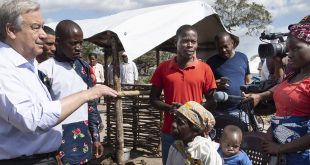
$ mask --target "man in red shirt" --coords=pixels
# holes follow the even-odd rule
[[[165,165],[170,147],[173,144],[174,140],[171,134],[171,127],[174,120],[173,113],[180,104],[183,104],[189,101],[195,101],[202,104],[203,97],[203,93],[208,101],[211,99],[216,88],[215,79],[213,73],[208,64],[204,63],[197,59],[196,54],[196,50],[198,46],[198,34],[196,29],[189,25],[183,25],[177,30],[176,35],[177,56],[170,60],[163,62],[157,68],[151,80],[152,86],[150,97],[150,101],[153,106],[165,112],[164,117],[164,123],[162,129],[162,152],[163,164]],[[163,89],[165,101],[164,102],[159,98]]]

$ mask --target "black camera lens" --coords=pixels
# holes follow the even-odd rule
[[[282,58],[286,56],[287,56],[287,51],[285,42],[281,42],[283,43],[272,43],[264,44],[260,44],[258,48],[258,53],[261,58],[264,58],[274,56],[278,56]]]

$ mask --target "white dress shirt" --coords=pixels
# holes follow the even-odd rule
[[[114,84],[113,75],[113,66],[114,65],[110,64],[108,66],[107,76],[107,80],[109,85],[113,85]]]
[[[127,63],[122,63],[120,66],[121,83],[122,84],[134,84],[138,79],[138,71],[135,63],[131,61]]]
[[[59,101],[52,101],[49,92],[39,78],[37,68],[35,64],[35,60],[28,61],[21,55],[4,43],[0,42],[0,123],[0,160],[13,158],[25,155],[30,155],[50,152],[55,151],[59,148],[61,141],[61,129],[60,125],[55,126],[59,118],[61,111],[61,105]]]
[[[268,60],[265,60],[262,66],[261,71],[261,79],[259,80],[264,81],[265,81],[269,79],[269,72],[266,61]]]
[[[51,95],[53,100],[57,100],[65,97],[74,93],[76,93],[87,89],[87,85],[83,80],[76,72],[71,65],[67,62],[59,62],[57,61],[53,58],[49,58],[49,59],[39,64],[38,68],[41,71],[48,77],[51,82],[52,86]],[[65,124],[74,123],[76,122],[88,120],[88,104],[86,103],[81,106],[67,118],[60,124]]]

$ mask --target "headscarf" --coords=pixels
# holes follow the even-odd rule
[[[290,34],[298,39],[299,39],[304,42],[309,44],[310,42],[310,15],[309,15],[305,17],[297,24],[295,24],[289,25],[288,29],[290,30]]]
[[[186,102],[185,104],[178,108],[177,112],[181,114],[186,118],[193,124],[200,128],[206,128],[204,127],[212,128],[215,124],[215,120],[213,115],[206,109],[200,104],[194,101],[188,101],[190,102]]]

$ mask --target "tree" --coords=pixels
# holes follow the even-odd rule
[[[271,23],[271,19],[272,17],[270,12],[266,10],[264,6],[256,3],[254,2],[251,3],[246,0],[216,0],[214,8],[219,15],[224,24],[229,31],[233,31],[235,27],[245,27],[249,30],[245,33],[248,35],[259,34],[260,31],[265,29],[267,25]]]
[[[151,67],[156,66],[156,52],[154,51],[150,51],[134,60],[134,61],[136,64],[140,74],[147,74],[149,73],[148,69]]]
[[[100,63],[103,63],[103,48],[100,47],[90,42],[86,41],[84,41],[82,45],[82,58],[87,61],[88,61],[88,55],[91,53],[97,53],[98,56],[97,57],[98,59],[96,60]]]
[[[147,75],[151,74],[149,70],[152,67],[156,67],[156,51],[152,51],[148,52],[134,60],[138,68],[140,74],[144,74]],[[160,54],[160,62],[163,61],[170,59],[174,56],[174,54],[169,52],[165,52],[161,51]]]

